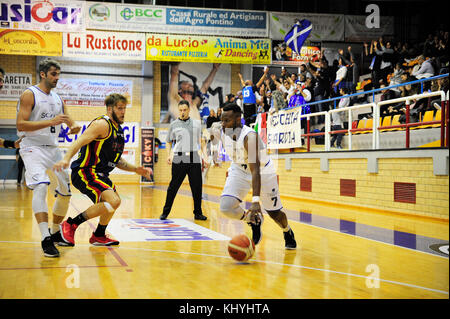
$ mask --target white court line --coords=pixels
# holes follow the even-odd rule
[[[447,259],[450,257],[448,256],[444,256],[438,253],[432,252],[428,252],[423,250],[411,248],[395,244],[393,242],[389,242],[362,236],[355,234],[351,234],[343,232],[322,226],[312,224],[295,219],[289,218],[288,214],[286,214],[287,218],[289,222],[295,222],[301,225],[310,226],[324,230],[325,230],[358,238],[376,242],[398,248],[406,249],[412,251],[422,253]],[[373,227],[385,231],[395,231],[392,229],[382,227],[358,223],[361,225]],[[211,202],[212,203],[218,204],[217,200],[212,199],[202,199],[202,200]],[[329,219],[333,219],[337,220],[336,218],[317,214],[312,214],[312,215],[324,217]],[[289,209],[285,209],[291,214],[298,214],[297,212]],[[189,197],[191,195],[181,194],[181,195]],[[213,197],[217,195],[206,194]],[[161,190],[156,187],[152,189]],[[435,240],[446,241],[441,239],[437,239]],[[427,236],[423,236],[421,237],[425,237],[432,238]],[[421,236],[421,235],[413,234],[417,236]],[[263,214],[268,214],[263,212]]]
[[[341,275],[367,279],[368,276],[336,271],[328,269],[324,269],[305,266],[292,264],[281,263],[272,261],[253,259],[250,261],[261,263],[284,266],[303,269],[326,272]],[[230,256],[199,253],[187,252],[180,251],[162,250],[145,248],[125,247],[120,247],[120,249],[145,251],[154,252],[171,253],[203,256],[207,257],[222,258],[230,259]],[[392,284],[414,288],[420,289],[443,294],[449,295],[449,292],[420,286],[397,281],[394,281],[380,278],[378,281]],[[40,242],[31,242],[9,241],[0,241],[0,243],[15,243],[36,244],[40,244]],[[78,245],[76,246],[92,246],[85,244]]]

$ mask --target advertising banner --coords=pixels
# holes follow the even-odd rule
[[[283,40],[287,33],[298,20],[306,19],[312,22],[312,30],[308,38],[311,41],[344,41],[344,30],[345,26],[344,19],[344,15],[330,14],[295,13],[277,12],[269,12],[270,20],[270,28],[269,37],[274,40]]]
[[[272,43],[273,52],[272,53],[272,64],[275,65],[297,66],[301,64],[308,63],[309,61],[313,62],[317,62],[319,58],[321,51],[321,43],[310,42],[310,45],[301,47],[300,54],[293,52],[291,48],[287,47],[284,41],[274,40]]]
[[[81,57],[92,58],[102,58],[128,60],[145,60],[145,34],[141,33],[113,32],[87,31],[84,33],[64,33],[63,38],[63,57],[73,57],[77,58]]]
[[[301,147],[301,122],[300,118],[301,108],[297,108],[290,110],[281,110],[269,116],[267,122],[267,149],[277,149],[296,148]]]
[[[41,31],[66,32],[84,32],[86,28],[83,14],[85,11],[86,2],[82,1],[62,0],[2,0],[0,10],[0,29],[15,29]]]
[[[8,29],[4,30],[0,29],[0,54],[21,55],[50,56],[62,56],[62,33],[58,32],[35,31],[23,30],[14,30]]]
[[[7,73],[4,78],[4,84],[2,89],[0,89],[0,100],[10,100],[17,101],[24,90],[32,85],[32,74],[14,73]]]
[[[138,122],[126,122],[121,124],[124,134],[125,144],[125,148],[137,148],[139,145],[139,128],[140,126]],[[81,126],[81,130],[79,134],[68,135],[69,129],[66,124],[61,124],[61,130],[58,138],[59,146],[64,147],[69,147],[87,128],[92,121],[76,121]],[[105,109],[105,115],[106,113],[106,107]],[[134,162],[129,162],[134,164]]]
[[[187,34],[204,33],[218,35],[240,36],[267,37],[268,25],[267,12],[232,10],[198,9],[193,8],[166,8],[166,23],[169,32],[173,32]]]
[[[119,4],[94,2],[86,5],[85,13],[88,29],[164,33],[193,34],[224,35],[225,36],[241,36],[264,37],[268,37],[268,23],[267,12],[259,11],[224,10],[197,8],[187,8],[129,4]]]
[[[66,105],[73,106],[101,107],[105,107],[104,101],[107,96],[112,93],[118,93],[124,95],[128,101],[127,107],[131,107],[132,103],[132,97],[133,81],[129,80],[92,80],[76,78],[60,78],[54,92],[58,93]]]
[[[141,127],[141,165],[145,168],[149,168],[154,169],[154,159],[155,133],[155,129],[153,128]],[[151,175],[149,180],[141,175],[141,182],[153,182],[155,176]]]
[[[379,27],[369,28],[366,22],[367,16],[361,15],[345,15],[345,41],[365,41],[369,42],[372,40],[378,40],[382,36],[390,36],[394,35],[394,17],[390,16],[380,16],[380,20]]]
[[[259,64],[270,64],[271,60],[271,41],[268,39],[247,39],[223,37],[201,36],[192,36],[157,34],[147,34],[146,39],[146,60],[178,62],[194,62],[217,63]]]

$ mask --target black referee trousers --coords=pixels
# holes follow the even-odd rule
[[[185,153],[175,153],[172,164],[172,178],[168,187],[167,191],[165,204],[163,209],[163,213],[168,214],[170,213],[174,200],[178,191],[187,174],[194,202],[194,215],[202,214],[201,204],[202,200],[202,185],[201,162],[200,158],[197,152],[192,152],[188,155]]]

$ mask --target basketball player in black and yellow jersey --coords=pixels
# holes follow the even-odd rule
[[[74,237],[77,227],[85,221],[100,216],[97,228],[89,240],[92,245],[103,246],[118,245],[119,242],[108,237],[105,233],[106,228],[114,213],[120,205],[121,201],[114,184],[108,177],[109,173],[116,167],[128,171],[135,172],[140,175],[150,179],[151,170],[143,167],[137,167],[127,162],[121,158],[124,147],[124,134],[120,125],[124,123],[127,101],[125,97],[119,94],[111,94],[104,99],[108,113],[93,120],[83,134],[71,145],[63,159],[54,165],[53,169],[57,171],[68,167],[72,157],[80,150],[78,157],[71,165],[72,172],[71,176],[72,184],[81,192],[89,197],[94,204],[85,211],[74,218],[69,218],[63,222],[61,234],[64,240],[74,245]]]

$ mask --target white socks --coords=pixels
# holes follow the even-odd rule
[[[48,222],[42,222],[38,224],[41,234],[42,238],[43,241],[46,237],[50,236],[50,233],[48,227]]]

